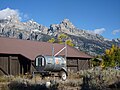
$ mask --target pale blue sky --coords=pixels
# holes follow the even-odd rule
[[[22,18],[22,21],[26,21],[27,20],[32,19],[40,24],[44,25],[48,27],[51,25],[49,24],[55,24],[59,23],[65,18],[69,19],[77,28],[82,29],[88,30],[96,32],[96,28],[99,33],[106,38],[111,39],[116,38],[120,38],[120,0],[0,0],[0,10],[2,10],[8,8],[18,10]],[[114,34],[112,33],[114,30]]]

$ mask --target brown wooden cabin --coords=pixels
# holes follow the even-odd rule
[[[42,42],[26,40],[15,39],[5,38],[0,37],[0,75],[19,75],[27,73],[33,73],[31,72],[35,71],[34,65],[34,61],[37,56],[40,55],[52,55],[52,49],[54,46],[54,55],[66,45],[61,44],[57,44],[57,43],[54,44],[46,42]],[[92,57],[72,47],[68,46],[67,47],[67,67],[69,71],[73,70],[71,71],[77,72],[77,71],[90,68],[90,60]],[[58,55],[64,57],[65,55],[65,50],[64,50]]]

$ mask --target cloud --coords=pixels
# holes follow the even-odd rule
[[[107,30],[104,29],[106,28],[98,28],[100,29],[91,30],[87,30],[88,33],[95,34],[100,34],[100,35]]]
[[[116,29],[118,30],[113,30],[112,33],[113,34],[115,35],[116,33],[120,33],[120,29]]]
[[[24,14],[23,18],[24,16],[24,19],[29,19],[29,16],[26,14]]]
[[[24,21],[29,19],[29,16],[27,14],[21,13],[20,14],[21,18],[22,16],[21,20]]]
[[[10,9],[11,8],[7,8],[0,11],[0,19],[4,19],[8,17],[9,16],[15,16],[19,19],[22,18],[18,15],[20,14],[18,10]]]
[[[105,30],[105,28],[101,28],[99,29],[95,29],[93,32],[96,34],[102,34]]]
[[[18,11],[20,10],[7,8],[6,9],[0,10],[0,19],[4,19],[9,17],[10,16],[14,16],[20,20],[24,20],[22,21],[27,20],[29,19],[28,15],[21,12]]]

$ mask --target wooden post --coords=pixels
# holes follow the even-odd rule
[[[12,56],[8,56],[8,73],[10,76],[11,72],[11,66],[10,65]]]
[[[77,59],[77,71],[79,71],[79,59]]]

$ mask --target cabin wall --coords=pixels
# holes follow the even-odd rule
[[[8,66],[9,70],[8,69],[8,74],[13,75],[19,75],[20,73],[20,66],[18,56],[9,56],[8,62]]]
[[[31,60],[28,59],[23,56],[19,56],[19,60],[20,68],[20,74],[22,74],[22,75],[27,73],[31,73]]]
[[[90,60],[85,58],[86,59],[82,58],[69,58],[71,57],[67,58],[67,67],[68,71],[72,71],[75,72],[82,70],[86,70],[90,68]],[[31,67],[31,72],[36,71],[36,70],[34,66],[34,62],[33,60]]]
[[[0,75],[8,74],[9,71],[8,64],[9,57],[4,55],[0,56]]]
[[[4,54],[0,54],[0,75],[19,75],[23,74],[22,75],[26,73],[33,73],[31,72],[36,71],[35,67],[34,66],[34,60],[33,62],[25,57],[21,55],[16,55]],[[79,58],[69,58],[71,57],[67,58],[67,67],[68,71],[71,71],[76,72],[82,70],[89,69],[90,67],[90,61],[89,59]]]
[[[0,75],[19,75],[24,74],[31,71],[31,61],[24,57],[20,55],[16,55],[4,54],[0,54]]]
[[[76,72],[81,70],[85,70],[90,68],[90,60],[89,59],[79,58],[67,58],[67,67],[68,71],[71,71]]]
[[[31,73],[35,71],[36,71],[34,63],[36,62],[32,61],[31,64]]]

